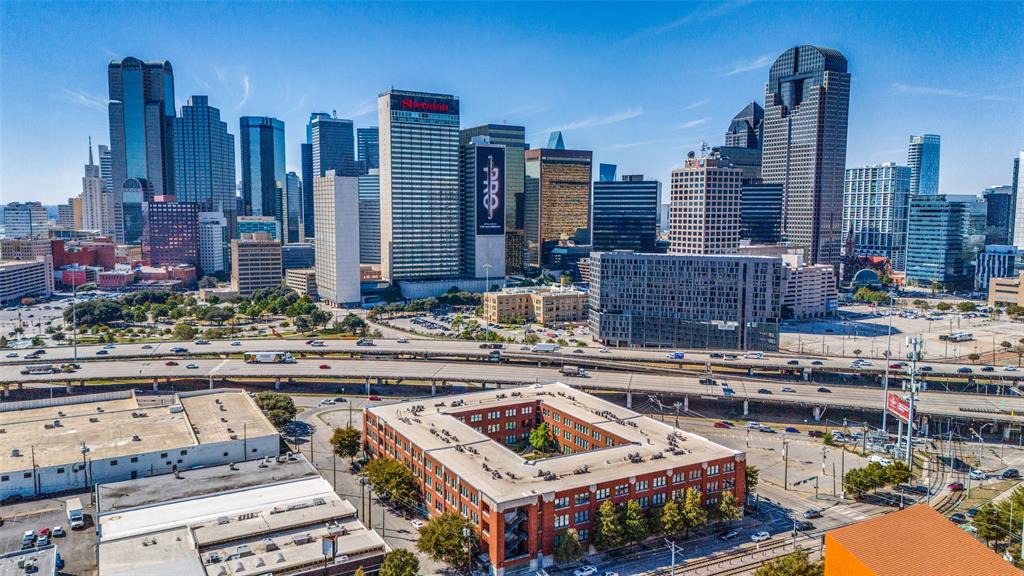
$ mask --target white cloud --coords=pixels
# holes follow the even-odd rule
[[[686,129],[695,127],[700,126],[708,122],[712,118],[708,117],[704,117],[702,118],[696,119],[685,122],[678,127],[681,129]]]
[[[752,2],[752,0],[735,0],[731,2],[723,2],[708,6],[704,5],[700,6],[690,13],[682,17],[659,26],[655,26],[641,31],[631,36],[627,40],[635,40],[666,33],[691,24],[701,24],[710,20],[723,16]]]
[[[341,116],[343,118],[352,119],[366,115],[377,111],[378,107],[377,99],[371,98],[358,103],[351,111],[347,112]]]
[[[548,128],[546,132],[575,130],[613,124],[641,116],[643,113],[643,107],[629,108],[625,110],[604,116],[594,116],[559,126]]]
[[[768,67],[774,62],[775,57],[769,54],[760,56],[752,60],[742,61],[734,63],[731,69],[722,74],[724,76],[729,76],[761,69]]]
[[[74,90],[63,88],[61,92],[60,97],[75,104],[88,108],[98,110],[107,110],[108,101],[106,98],[95,96],[84,91],[80,90]]]
[[[916,85],[910,85],[896,82],[898,83],[893,83],[892,88],[897,94],[923,96],[930,96],[960,98],[972,98],[987,101],[1016,101],[1015,98],[1000,95],[973,93],[951,88]]]
[[[691,103],[683,108],[683,110],[690,110],[698,108],[708,104],[713,100],[710,98],[706,98],[699,101]]]
[[[239,103],[235,107],[236,111],[241,109],[247,102],[249,98],[251,90],[250,77],[245,73],[242,78],[243,94],[242,98]]]

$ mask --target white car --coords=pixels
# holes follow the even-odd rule
[[[321,404],[326,405],[333,405],[335,404],[335,400],[331,399],[324,399],[321,403]]]
[[[977,469],[972,469],[969,474],[971,480],[986,480],[987,475],[984,471]]]
[[[765,531],[761,531],[756,533],[751,536],[751,540],[754,542],[761,542],[769,540],[771,537],[769,533]]]
[[[1003,371],[1013,372],[1017,371],[1017,367],[1011,365],[1007,365],[1003,367]]]
[[[241,342],[239,341],[232,341],[230,345],[233,346],[241,346]]]
[[[600,351],[602,353],[608,353],[611,351],[607,348],[601,348]]]
[[[396,343],[403,344],[409,343],[409,340],[406,338],[399,338]]]
[[[749,421],[747,427],[749,429],[760,429],[761,425],[759,422],[753,421]]]
[[[597,568],[592,565],[587,564],[582,566],[573,571],[574,576],[592,576],[596,575],[598,571]]]
[[[61,526],[56,526],[51,529],[50,534],[54,537],[64,537],[66,534],[64,528]]]
[[[16,352],[11,352],[6,355],[7,358],[15,358],[19,356],[20,355]]]
[[[422,529],[425,524],[422,520],[416,519],[415,519],[411,521],[411,525],[417,530],[418,530]]]

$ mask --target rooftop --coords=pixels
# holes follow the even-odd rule
[[[240,390],[224,389],[178,394],[173,405],[140,407],[132,391],[66,397],[6,404],[0,407],[0,443],[5,447],[0,454],[0,473],[22,470],[33,467],[46,467],[81,462],[84,447],[90,460],[97,460],[226,441],[235,436],[261,437],[277,432],[246,393]]]
[[[469,393],[437,402],[427,399],[413,400],[391,405],[371,407],[368,411],[384,421],[401,434],[496,502],[508,502],[554,491],[555,486],[544,478],[549,472],[558,478],[557,490],[565,490],[724,458],[744,459],[744,454],[714,443],[700,436],[678,429],[560,383]],[[455,418],[457,414],[470,410],[509,407],[529,403],[538,404],[556,409],[626,442],[617,446],[534,461],[530,461]]]
[[[0,574],[5,576],[19,574],[31,574],[35,576],[53,576],[57,575],[56,562],[56,549],[53,544],[45,547],[5,553],[0,553]],[[28,572],[25,568],[26,564],[36,566],[36,571]]]
[[[953,524],[926,504],[919,504],[902,510],[829,531],[826,535],[826,546],[834,542],[876,576],[955,576],[967,574],[984,574],[988,576],[1020,576],[1021,572],[962,529]],[[830,551],[826,555],[826,574],[830,574],[828,561],[831,557],[844,568],[850,568],[846,555],[834,554]],[[879,538],[879,535],[895,535],[899,538]]]

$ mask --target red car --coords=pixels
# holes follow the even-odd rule
[[[373,395],[369,396],[369,398],[370,401],[380,401],[381,399],[381,397],[377,395]]]
[[[720,421],[714,423],[714,427],[717,428],[722,428],[727,429],[731,427],[726,423],[721,421]]]
[[[325,364],[323,364],[318,367],[321,369],[330,369],[330,366]]]
[[[901,369],[903,368],[902,364],[894,363],[895,364],[890,364],[888,367],[891,369]]]
[[[167,366],[178,366],[178,363],[175,361],[168,361],[164,364]]]
[[[948,489],[953,492],[958,492],[963,490],[964,488],[963,484],[960,482],[953,482],[947,486]]]

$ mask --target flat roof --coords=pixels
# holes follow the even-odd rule
[[[36,566],[36,571],[30,573],[34,576],[53,576],[57,575],[56,562],[56,547],[52,544],[45,547],[16,551],[0,554],[0,575],[29,574],[23,567],[19,568],[19,562],[30,562]]]
[[[244,391],[222,389],[176,395],[177,405],[140,407],[132,392],[119,398],[111,398],[111,394],[84,395],[23,403],[24,408],[0,412],[0,443],[5,447],[0,453],[0,472],[12,472],[37,467],[59,466],[81,462],[83,445],[88,451],[87,456],[91,461],[227,441],[234,435],[241,439],[244,433],[251,438],[276,434],[276,430]]]
[[[831,541],[842,547],[876,576],[956,576],[968,574],[984,574],[988,576],[1020,576],[1021,572],[989,548],[926,504],[919,504],[914,506],[830,531],[826,535],[826,548]],[[881,535],[900,535],[896,538],[878,537]],[[826,557],[826,571],[829,556],[827,552]]]
[[[411,400],[396,404],[368,408],[369,412],[386,423],[496,503],[511,501],[551,492],[567,490],[724,458],[744,459],[744,453],[719,445],[693,433],[681,430],[561,383],[484,391],[456,396]],[[616,446],[533,461],[529,461],[455,417],[464,412],[538,402],[628,442]],[[549,472],[555,474],[559,482],[547,481],[542,475]],[[586,466],[586,473],[576,473]]]

